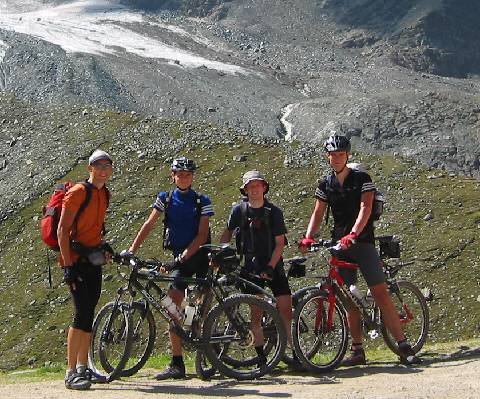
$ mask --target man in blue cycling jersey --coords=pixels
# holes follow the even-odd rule
[[[398,315],[388,291],[379,255],[374,244],[374,221],[372,215],[372,208],[376,188],[369,175],[365,172],[348,167],[347,163],[351,149],[351,144],[347,137],[334,134],[325,141],[324,146],[329,163],[332,169],[332,174],[321,181],[315,193],[315,206],[305,236],[299,243],[300,249],[304,251],[313,241],[314,235],[319,229],[327,207],[330,206],[334,221],[332,233],[332,238],[339,241],[342,249],[338,257],[342,260],[358,264],[376,303],[381,310],[386,327],[397,341],[401,363],[409,365],[421,362],[408,343],[402,329]],[[352,339],[351,354],[341,363],[345,366],[351,366],[365,364],[366,360],[362,344],[361,314],[356,307],[351,303],[347,310],[347,317]],[[340,273],[346,284],[351,285],[356,283],[357,274],[356,270],[348,269],[340,269]]]
[[[164,247],[172,252],[175,261],[169,263],[167,269],[172,270],[171,276],[176,277],[204,277],[208,269],[208,262],[207,253],[199,248],[209,240],[209,218],[214,215],[212,204],[208,196],[199,194],[191,188],[196,168],[195,162],[182,156],[174,160],[171,165],[171,175],[176,188],[170,192],[160,192],[152,206],[153,210],[141,228],[129,249],[129,253],[135,253],[151,231],[163,212],[165,214]],[[170,331],[170,338],[172,353],[172,360],[167,369],[155,376],[157,380],[172,379],[185,378],[185,367],[182,354],[181,339]],[[179,308],[185,294],[186,284],[180,281],[174,281],[169,288],[168,295]]]

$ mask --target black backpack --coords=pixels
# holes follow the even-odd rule
[[[248,197],[243,197],[239,204],[241,211],[241,226],[236,230],[235,235],[235,239],[237,251],[242,259],[244,255],[245,236],[248,231],[251,235],[251,229],[249,228],[248,217]],[[262,221],[267,229],[267,234],[270,238],[268,241],[268,253],[272,253],[273,249],[272,247],[273,235],[272,226],[273,222],[272,217],[272,212],[271,204],[265,199],[264,210],[262,217]],[[285,237],[285,246],[288,242],[286,236]],[[251,242],[253,242],[253,234],[251,237]]]
[[[173,191],[168,191],[165,199],[163,225],[164,225],[163,234],[163,249],[169,250],[173,250],[173,247],[171,245],[169,232],[167,222],[168,224],[168,209],[171,202],[172,194],[173,196]],[[201,215],[201,211],[202,207],[200,195],[195,192],[195,198],[197,213],[196,218],[200,219]],[[211,243],[211,232],[209,227],[208,237],[206,244]]]

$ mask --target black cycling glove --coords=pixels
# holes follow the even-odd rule
[[[182,263],[177,257],[177,259],[167,262],[163,265],[164,269],[169,272],[170,271],[175,270],[180,268],[182,264]]]
[[[260,272],[265,275],[266,275],[266,278],[264,279],[272,280],[274,276],[274,269],[272,266],[268,265]]]
[[[78,276],[76,268],[73,266],[65,266],[64,268],[63,266],[64,278],[64,282],[69,285],[75,282]]]

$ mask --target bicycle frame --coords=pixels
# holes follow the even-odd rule
[[[151,305],[170,325],[170,330],[182,339],[187,344],[191,345],[200,350],[205,344],[200,336],[197,336],[184,329],[179,321],[169,313],[156,297],[152,295],[150,291],[153,288],[160,296],[165,292],[155,282],[168,282],[181,281],[189,285],[198,285],[208,287],[219,304],[222,306],[222,299],[227,296],[222,286],[222,280],[215,277],[211,268],[205,278],[172,277],[155,274],[145,274],[141,273],[136,269],[132,269],[129,277],[127,286],[119,289],[115,305],[118,306],[121,297],[124,293],[129,292],[132,299],[136,296],[136,292],[139,292],[146,301],[147,305]],[[262,288],[249,281],[238,276],[234,276],[232,283],[239,281],[247,285],[274,300],[274,297]],[[235,336],[225,336],[212,339],[211,343],[227,343],[233,340]],[[238,320],[227,312],[227,316],[232,324],[238,327]],[[140,280],[147,279],[146,284],[142,284]],[[249,333],[245,330],[245,334]]]
[[[327,317],[327,329],[333,329],[333,314],[335,310],[336,301],[338,296],[350,299],[351,304],[360,312],[367,331],[373,332],[370,338],[376,338],[382,322],[380,316],[380,312],[377,305],[373,306],[373,310],[365,306],[354,296],[346,286],[345,283],[338,270],[340,268],[358,269],[360,267],[356,264],[343,261],[338,259],[332,255],[329,261],[330,267],[328,277],[324,278],[324,282],[318,285],[327,291],[327,299],[329,303]],[[386,282],[389,290],[393,290],[397,295],[401,295],[395,287],[395,282],[394,275],[404,266],[414,262],[408,262],[393,268],[384,262],[382,262],[384,272],[387,278]],[[407,317],[400,318],[400,324],[406,324],[413,320],[413,315],[407,305],[403,303],[403,309]],[[321,321],[321,315],[317,313],[316,327],[320,328]]]

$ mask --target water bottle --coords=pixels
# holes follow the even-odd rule
[[[356,285],[350,285],[349,289],[352,294],[364,308],[369,306],[368,302],[363,294],[358,288]]]
[[[189,329],[191,327],[194,316],[196,311],[196,307],[193,305],[192,304],[188,304],[185,308],[184,314],[185,312],[185,318],[184,323],[183,325],[185,329]]]
[[[168,295],[165,294],[161,299],[160,301],[161,303],[170,315],[176,319],[177,321],[181,322],[183,318],[182,314],[177,307],[177,306]]]

